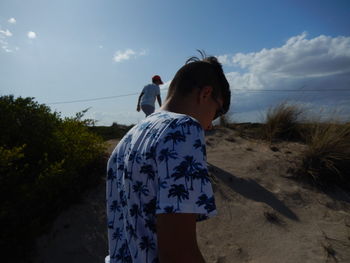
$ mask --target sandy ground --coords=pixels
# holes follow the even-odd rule
[[[300,165],[300,154],[306,146],[296,143],[280,143],[272,147],[265,142],[244,139],[237,136],[234,131],[226,129],[216,129],[206,136],[209,167],[212,176],[215,195],[219,216],[197,224],[197,234],[200,248],[207,262],[219,263],[230,262],[302,263],[315,262],[350,262],[350,194],[340,190],[336,194],[328,195],[291,179],[292,172]],[[105,185],[103,181],[95,189],[87,194],[82,203],[72,207],[60,215],[53,225],[51,231],[37,240],[38,254],[35,263],[77,262],[92,263],[103,262],[107,252],[107,241],[105,209]],[[110,153],[118,141],[111,139],[109,149]]]

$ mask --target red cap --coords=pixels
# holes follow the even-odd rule
[[[152,82],[159,81],[160,81],[160,84],[163,84],[163,81],[162,81],[160,76],[158,75],[156,75],[152,77]]]

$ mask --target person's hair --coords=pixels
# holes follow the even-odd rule
[[[231,95],[229,84],[225,76],[223,71],[222,66],[218,61],[216,57],[212,56],[206,56],[205,52],[198,50],[202,58],[194,57],[196,56],[190,58],[186,61],[185,65],[178,70],[169,87],[167,98],[174,96],[185,96],[191,93],[194,89],[198,88],[200,89],[206,86],[211,86],[213,89],[212,95],[216,100],[220,95],[223,100],[223,108],[226,114],[228,110],[230,105]]]

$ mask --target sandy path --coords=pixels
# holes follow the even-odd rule
[[[197,231],[199,245],[207,261],[220,263],[227,262],[265,262],[269,263],[322,262],[350,262],[350,198],[346,193],[340,192],[333,198],[320,192],[315,191],[290,179],[290,171],[300,164],[299,156],[304,146],[297,143],[281,143],[272,150],[269,145],[263,142],[241,139],[230,130],[220,129],[207,136],[207,149],[210,172],[214,177],[214,190],[219,215],[209,220],[199,223]],[[107,252],[107,238],[105,222],[105,185],[102,181],[97,187],[87,195],[82,203],[74,206],[60,215],[50,232],[38,240],[38,263],[102,262]],[[110,141],[109,152],[113,149],[117,141]]]

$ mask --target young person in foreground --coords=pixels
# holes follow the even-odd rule
[[[205,262],[198,247],[196,237],[196,222],[212,216],[216,214],[216,208],[211,184],[208,177],[205,147],[204,130],[208,128],[213,120],[228,111],[230,103],[230,89],[220,64],[215,57],[208,57],[201,60],[193,57],[178,71],[170,85],[166,100],[160,111],[153,113],[140,123],[132,128],[123,138],[114,150],[108,162],[107,173],[107,187],[106,191],[107,201],[109,255],[105,258],[112,263],[121,262],[170,263],[174,262],[189,263]]]

